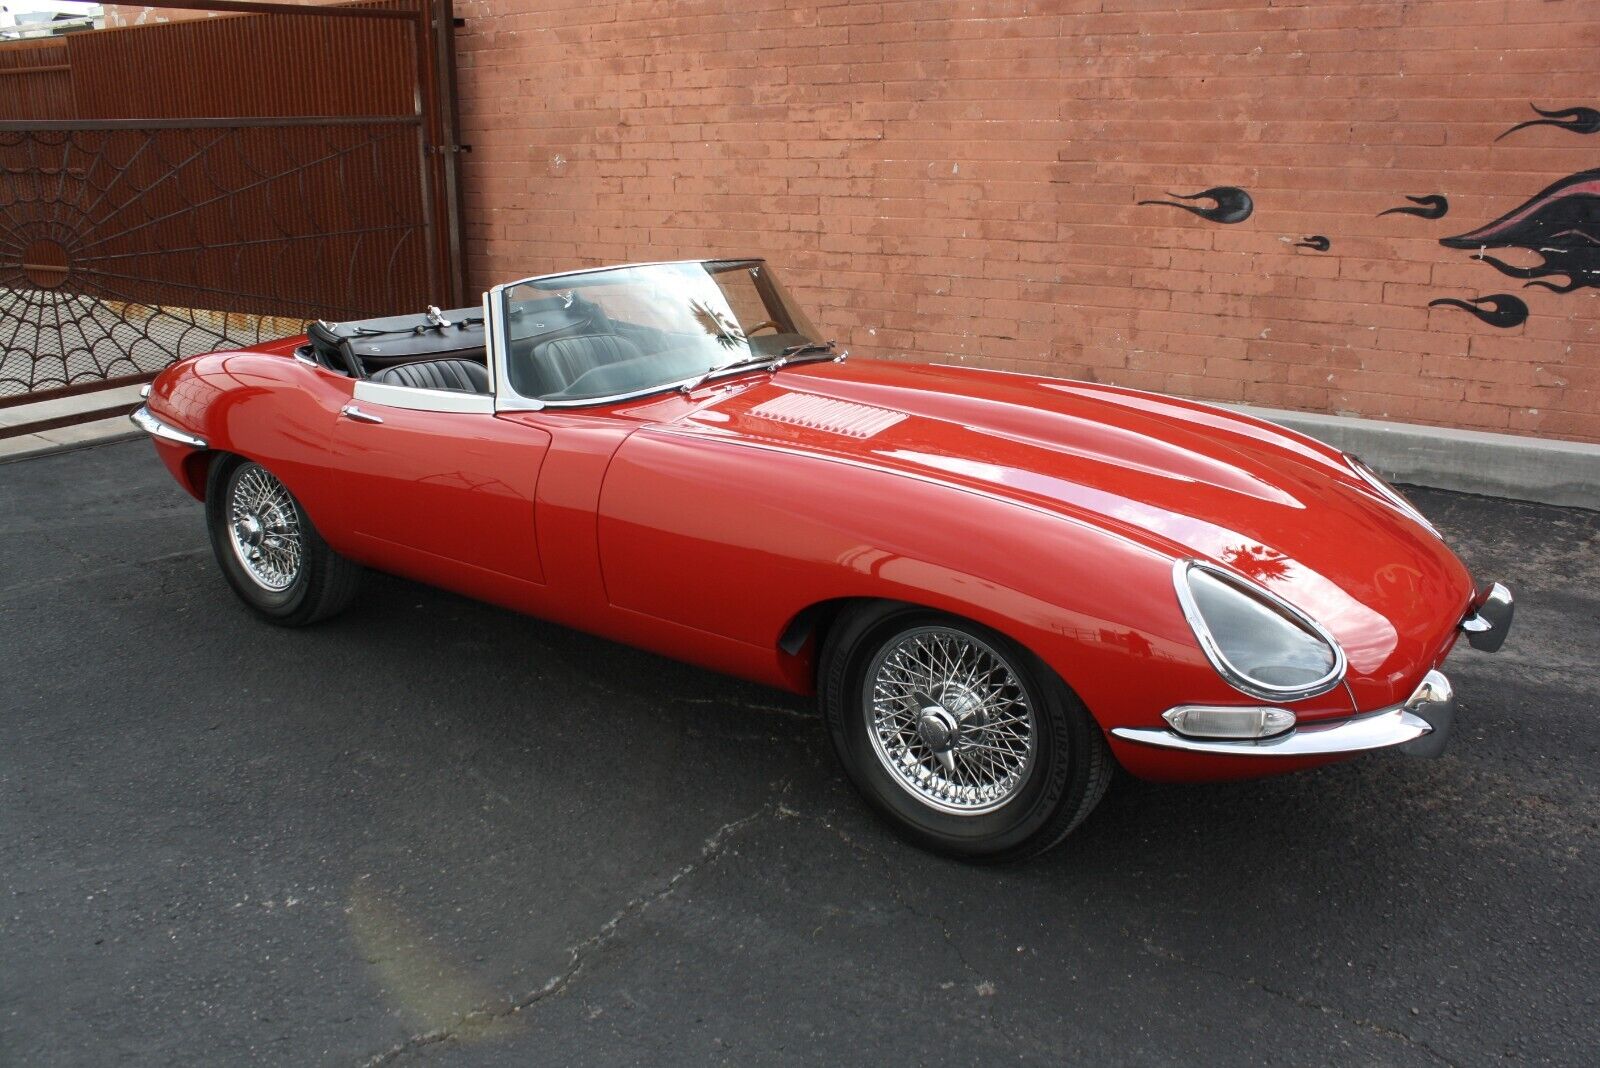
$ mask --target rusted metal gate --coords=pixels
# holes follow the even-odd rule
[[[349,319],[462,302],[451,0],[385,0],[330,8],[224,0],[139,0],[145,6],[228,12],[222,17],[80,33],[0,47],[0,406],[143,379],[181,356],[298,333],[308,318]]]

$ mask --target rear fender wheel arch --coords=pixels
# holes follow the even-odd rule
[[[238,598],[269,622],[288,627],[307,626],[343,611],[355,596],[364,569],[328,547],[302,505],[265,465],[236,454],[217,452],[209,466],[203,490],[208,534],[218,566]],[[278,549],[292,542],[294,551],[279,558],[293,558],[295,566],[281,568],[273,575],[269,569],[252,567],[248,555],[251,549],[268,547]],[[248,486],[274,494],[274,504],[266,510],[245,508],[245,524],[235,512],[234,504],[245,492]],[[249,537],[240,534],[240,526],[249,526]],[[270,513],[270,521],[262,523],[264,513]]]

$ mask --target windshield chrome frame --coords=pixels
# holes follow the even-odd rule
[[[756,256],[638,262],[543,274],[496,285],[484,294],[486,328],[490,332],[489,344],[496,411],[530,411],[595,407],[670,392],[716,380],[725,376],[783,366],[793,360],[776,353],[770,361],[747,363],[720,369],[709,374],[703,372],[643,389],[593,398],[550,400],[528,397],[517,392],[510,382],[508,349],[509,325],[505,295],[508,290],[526,284],[614,271],[651,267],[750,262],[771,270],[764,258]],[[843,359],[849,352],[843,350],[832,357],[835,362]]]

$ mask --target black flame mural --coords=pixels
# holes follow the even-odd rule
[[[1515,327],[1525,321],[1529,313],[1526,303],[1516,296],[1508,294],[1492,294],[1487,296],[1466,300],[1455,298],[1440,298],[1429,302],[1429,307],[1441,306],[1461,308],[1489,325],[1501,328]]]
[[[1397,206],[1378,213],[1378,217],[1394,214],[1409,215],[1431,220],[1442,218],[1449,210],[1448,200],[1444,195],[1433,194],[1419,197],[1407,195],[1405,199],[1417,206]]]
[[[1547,111],[1535,105],[1529,105],[1541,118],[1518,123],[1500,134],[1495,140],[1497,142],[1520,130],[1532,127],[1550,126],[1582,134],[1600,133],[1600,110],[1587,107],[1577,107]]]
[[[1539,287],[1561,295],[1585,288],[1600,288],[1600,167],[1567,176],[1499,218],[1469,231],[1439,240],[1447,248],[1475,251],[1475,257],[1508,277],[1524,280],[1525,287]],[[1168,200],[1139,200],[1136,204],[1173,207],[1220,224],[1238,224],[1251,217],[1255,206],[1250,194],[1237,186],[1216,186],[1194,194],[1167,193]],[[1506,329],[1523,324],[1531,313],[1524,299],[1504,292],[1468,298],[1442,297],[1429,302],[1429,307],[1448,307],[1465,311],[1491,327]],[[1580,106],[1547,110],[1531,104],[1538,118],[1520,122],[1498,135],[1496,142],[1529,127],[1551,127],[1583,135],[1600,133],[1600,109]],[[1436,221],[1447,214],[1451,206],[1445,194],[1405,195],[1408,203],[1378,212],[1378,217],[1401,215]],[[1539,258],[1539,264],[1521,267],[1488,252],[1492,249],[1519,249]],[[1308,235],[1293,242],[1294,247],[1326,253],[1333,242],[1325,235]]]
[[[1225,224],[1237,224],[1249,218],[1254,211],[1254,202],[1249,193],[1242,188],[1230,186],[1218,186],[1190,195],[1167,193],[1171,200],[1140,200],[1137,204],[1174,207],[1194,214],[1209,221]],[[1213,202],[1211,206],[1202,206],[1178,201],[1192,201],[1209,200]]]
[[[1520,206],[1482,227],[1440,240],[1445,247],[1479,251],[1476,257],[1509,277],[1528,280],[1527,285],[1545,288],[1558,293],[1569,293],[1581,288],[1600,287],[1600,168],[1577,173],[1547,187]],[[1536,255],[1543,261],[1537,266],[1517,267],[1484,251],[1488,249],[1523,249]],[[1561,285],[1545,279],[1563,278]]]

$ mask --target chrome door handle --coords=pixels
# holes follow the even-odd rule
[[[380,424],[384,421],[380,416],[365,411],[359,408],[354,404],[347,404],[341,408],[340,414],[353,420],[367,423]]]

